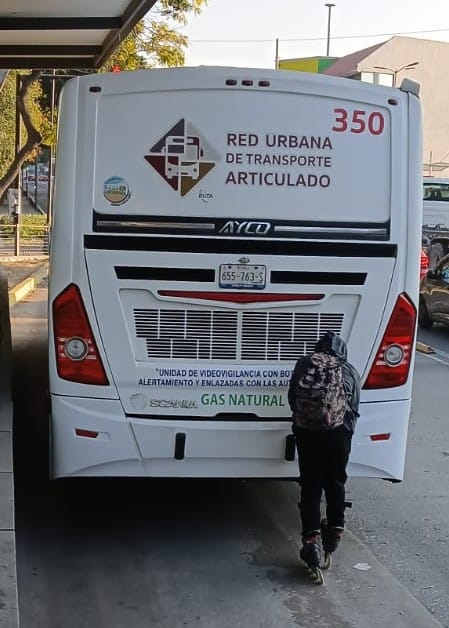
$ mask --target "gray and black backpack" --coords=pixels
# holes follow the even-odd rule
[[[330,430],[342,425],[347,408],[347,398],[344,385],[344,381],[341,361],[336,357],[323,353],[314,353],[310,358],[310,362],[305,373],[294,383],[295,400],[293,414],[293,421],[295,426],[315,430]]]

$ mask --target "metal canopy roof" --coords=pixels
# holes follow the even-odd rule
[[[127,36],[134,26],[153,6],[157,0],[71,0],[0,0],[0,68],[97,68],[103,64],[122,40]]]

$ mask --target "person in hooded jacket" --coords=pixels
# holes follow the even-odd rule
[[[354,366],[348,362],[346,342],[334,332],[326,332],[316,344],[313,354],[300,358],[297,362],[291,377],[288,393],[288,401],[293,414],[293,431],[298,451],[301,493],[299,506],[302,528],[302,545],[300,556],[310,567],[319,567],[321,558],[319,540],[321,536],[324,553],[329,557],[336,549],[343,533],[345,521],[345,485],[347,478],[346,469],[351,448],[351,442],[359,413],[360,377]],[[318,430],[300,426],[295,419],[297,387],[299,381],[307,372],[313,360],[319,361],[330,358],[341,367],[343,385],[346,396],[346,408],[344,412],[343,423],[333,429]],[[321,498],[324,490],[326,501],[326,519],[321,519]]]

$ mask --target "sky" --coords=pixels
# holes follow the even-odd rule
[[[220,65],[271,68],[275,67],[277,39],[279,59],[314,56],[326,56],[329,9],[323,0],[209,0],[199,16],[190,16],[188,26],[184,31],[190,40],[186,56],[186,65]],[[429,39],[449,42],[449,0],[428,0],[424,1],[397,0],[333,0],[330,16],[330,56],[339,57],[384,41],[395,35]]]

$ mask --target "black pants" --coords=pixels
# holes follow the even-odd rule
[[[329,526],[344,527],[346,468],[351,448],[352,434],[343,424],[333,430],[325,431],[314,431],[301,428],[294,428],[299,461],[300,481],[301,490],[300,509],[303,535],[320,529],[321,515],[320,507],[322,492],[324,490],[326,501],[326,516]]]

